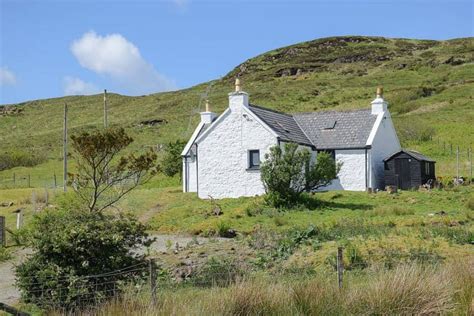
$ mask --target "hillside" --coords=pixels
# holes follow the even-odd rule
[[[159,144],[179,138],[188,139],[199,119],[196,110],[199,106],[201,97],[211,83],[209,98],[213,111],[221,112],[227,107],[227,93],[233,90],[233,81],[236,76],[242,78],[244,90],[248,92],[252,103],[288,112],[315,111],[332,109],[341,110],[345,109],[366,108],[373,98],[376,86],[383,85],[388,102],[404,146],[418,149],[438,160],[438,174],[454,175],[455,155],[450,153],[450,145],[461,147],[461,170],[467,170],[467,150],[474,138],[474,107],[472,97],[474,89],[474,38],[457,39],[446,41],[437,41],[351,36],[319,39],[274,50],[248,60],[238,66],[221,79],[178,91],[135,97],[109,94],[109,118],[111,125],[126,127],[136,140],[134,146],[139,147]],[[60,166],[63,104],[68,102],[69,110],[70,133],[102,125],[102,95],[89,96],[73,96],[25,102],[0,108],[0,134],[1,152],[20,151],[48,157],[50,161],[37,168],[60,173]],[[7,170],[0,173],[5,178],[11,171]],[[146,124],[152,120],[159,120],[154,124]]]

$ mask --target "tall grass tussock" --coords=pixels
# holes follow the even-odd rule
[[[474,279],[474,266],[472,260],[468,262],[454,263],[443,266],[430,266],[415,264],[399,266],[391,270],[381,268],[371,267],[363,274],[346,274],[344,287],[339,290],[334,274],[319,274],[303,277],[279,278],[263,276],[239,280],[227,287],[198,288],[186,286],[160,289],[156,305],[151,304],[148,292],[138,297],[125,295],[122,299],[109,302],[98,309],[85,313],[96,315],[444,315],[448,314],[459,315],[472,315],[473,311]]]

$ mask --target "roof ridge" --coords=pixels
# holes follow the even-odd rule
[[[292,117],[296,124],[302,132],[307,139],[309,143],[310,143],[315,147],[316,147],[316,143],[315,145],[314,143],[310,138],[306,132],[304,128],[302,128],[302,127],[299,123],[297,119],[296,120],[294,116],[292,116]]]
[[[301,115],[318,114],[337,113],[345,113],[358,112],[371,111],[371,109],[370,108],[366,108],[364,109],[356,109],[346,110],[336,111],[338,110],[322,111],[304,112],[300,112],[292,113],[292,116],[297,115]]]
[[[284,115],[291,117],[293,117],[294,116],[288,113],[283,112],[275,110],[260,106],[253,104],[249,104],[249,107],[252,107],[271,112]]]

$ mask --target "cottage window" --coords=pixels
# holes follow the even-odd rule
[[[248,168],[251,169],[259,169],[260,165],[260,154],[259,150],[249,150],[249,157],[248,162],[249,160]]]

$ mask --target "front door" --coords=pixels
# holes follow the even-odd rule
[[[396,173],[398,176],[398,185],[400,189],[406,190],[411,188],[411,182],[410,163],[410,159],[396,159],[395,162],[395,169]]]

